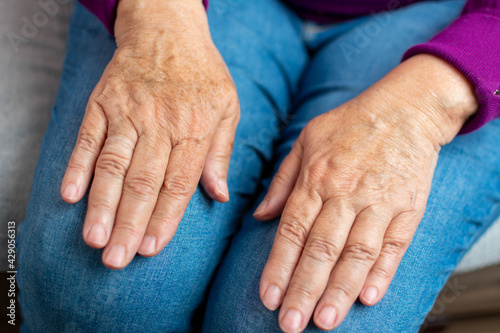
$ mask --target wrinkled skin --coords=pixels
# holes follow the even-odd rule
[[[157,2],[153,15],[150,8],[138,8],[136,1],[120,1],[118,20],[115,27],[118,48],[90,97],[84,119],[61,188],[63,198],[70,203],[79,201],[85,192],[93,175],[83,233],[86,244],[96,248],[103,248],[103,263],[111,268],[118,269],[125,267],[137,252],[148,257],[159,253],[172,238],[188,203],[200,180],[208,194],[217,201],[226,202],[229,198],[226,181],[228,166],[239,115],[239,106],[235,87],[223,60],[211,40],[203,6],[198,2],[172,3]],[[154,15],[162,12],[175,13],[176,9],[185,15],[171,15],[170,20],[175,23],[175,34],[156,20]],[[193,26],[192,20],[197,20],[199,26]]]
[[[255,216],[258,220],[270,220],[282,215],[271,253],[262,275],[260,293],[264,305],[273,311],[281,306],[279,318],[281,328],[286,332],[303,331],[311,317],[321,329],[333,329],[339,325],[357,297],[367,306],[375,305],[384,295],[423,215],[440,147],[451,141],[478,106],[471,84],[448,63],[429,55],[418,55],[404,62],[376,84],[353,100],[314,119],[305,127],[290,153],[283,162]],[[239,118],[239,106],[236,91],[228,70],[211,40],[203,5],[197,0],[120,0],[115,28],[118,49],[89,99],[85,116],[61,188],[62,198],[71,204],[80,201],[94,176],[82,235],[86,243],[95,248],[104,248],[102,262],[112,269],[120,269],[128,265],[137,253],[146,256],[157,255],[172,238],[199,181],[213,199],[222,202],[229,200],[226,178],[235,132]]]
[[[263,303],[272,311],[281,306],[279,317],[281,328],[286,332],[303,331],[312,315],[318,327],[329,330],[338,327],[358,296],[365,305],[374,305],[383,297],[424,213],[434,170],[440,148],[455,136],[466,119],[477,107],[473,93],[467,81],[452,67],[440,59],[427,55],[419,55],[400,65],[383,79],[356,98],[333,110],[317,117],[307,124],[274,178],[269,190],[254,216],[261,220],[269,220],[282,214],[272,250],[261,279],[260,292]],[[443,88],[442,81],[450,83]]]

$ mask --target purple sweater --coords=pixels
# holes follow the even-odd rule
[[[465,124],[461,131],[461,135],[476,130],[488,122],[500,116],[500,0],[468,0],[461,16],[448,27],[426,43],[417,45],[409,49],[404,56],[403,60],[416,54],[425,53],[440,57],[456,67],[473,85],[479,102],[478,112]],[[283,0],[302,17],[323,23],[340,21],[357,17],[380,11],[391,10],[422,0]],[[116,13],[117,0],[78,0],[100,19],[112,35]],[[208,6],[208,0],[203,0],[204,5]]]

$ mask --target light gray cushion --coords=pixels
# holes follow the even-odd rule
[[[500,263],[500,219],[498,219],[478,241],[464,257],[456,271],[458,273],[463,273],[495,265]]]
[[[67,27],[72,7],[71,1],[60,1],[65,5],[59,5],[56,1],[57,14],[52,18],[39,6],[39,1],[31,0],[0,0],[0,78],[0,219],[1,223],[0,232],[0,258],[5,258],[7,221],[14,221],[18,223],[23,220],[34,171],[39,152],[41,140],[50,116],[50,110],[54,103],[59,81],[66,44]],[[26,21],[38,24],[37,31],[22,30]],[[6,270],[6,260],[0,260],[0,270]],[[44,4],[51,1],[41,0]],[[22,45],[16,44],[22,39]]]

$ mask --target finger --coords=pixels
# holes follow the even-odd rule
[[[320,214],[315,222],[303,251],[299,262],[287,290],[280,311],[279,319],[281,328],[286,332],[302,331],[307,324],[319,299],[325,290],[331,272],[341,253],[355,217],[355,213],[352,207],[346,201],[333,199],[326,201]]]
[[[96,248],[101,248],[105,246],[109,239],[115,218],[117,208],[121,197],[124,179],[130,164],[136,143],[137,137],[125,133],[136,133],[131,127],[127,132],[127,126],[121,123],[120,126],[112,126],[109,130],[107,139],[97,161],[92,184],[89,195],[87,211],[82,233],[85,241],[89,246]]]
[[[78,136],[76,144],[69,161],[61,186],[61,195],[64,200],[69,203],[75,203],[81,200],[87,189],[93,174],[96,161],[98,157],[105,140],[107,128],[107,120],[101,108],[95,103],[89,102],[87,108]]]
[[[268,260],[263,271],[260,283],[260,295],[263,303],[269,310],[275,310],[281,303],[284,295],[308,237],[310,228],[320,213],[322,206],[322,199],[314,191],[300,187],[293,191],[286,205],[275,237],[273,246]]]
[[[227,202],[229,199],[229,193],[227,183],[227,178],[231,154],[233,149],[234,139],[237,122],[229,118],[226,120],[222,121],[213,139],[211,146],[207,155],[200,182],[204,189],[210,196],[213,199],[220,202]]]
[[[375,305],[383,298],[395,274],[401,260],[408,247],[411,242],[414,233],[420,219],[415,213],[409,212],[405,212],[394,218],[388,228],[384,238],[380,255],[368,274],[359,298],[362,303],[369,306]]]
[[[272,182],[266,195],[263,200],[257,208],[254,214],[255,218],[262,221],[276,218],[282,213],[288,199],[294,188],[301,170],[303,148],[300,142],[297,140],[294,144],[289,154],[285,158],[281,164]]]
[[[168,159],[168,144],[156,142],[142,135],[138,140],[129,169],[126,176],[120,201],[111,237],[103,253],[103,263],[110,268],[119,269],[125,267],[133,259],[142,240],[157,200],[164,177]]]
[[[151,256],[160,252],[173,237],[182,218],[185,210],[191,198],[195,191],[200,178],[208,147],[195,143],[176,145],[172,150],[169,161],[164,182],[159,194],[159,198],[139,250],[139,254],[146,256]]]
[[[359,213],[355,220],[344,248],[341,257],[333,270],[326,289],[318,304],[314,314],[314,321],[319,328],[326,330],[332,330],[340,324],[357,298],[366,279],[367,274],[373,265],[379,254],[385,232],[392,217],[392,212],[384,208],[375,206],[369,206]]]

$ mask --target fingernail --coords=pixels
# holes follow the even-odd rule
[[[229,199],[228,187],[227,186],[226,182],[222,180],[219,180],[217,184],[217,188],[218,194],[222,195],[224,198]]]
[[[152,253],[155,251],[156,241],[156,237],[148,235],[146,236],[145,236],[139,248],[138,252],[143,255],[147,255]]]
[[[368,288],[364,291],[363,298],[366,302],[370,304],[374,304],[375,303],[378,296],[378,290],[377,288],[372,286]]]
[[[121,267],[125,259],[125,247],[122,245],[115,245],[113,246],[112,246],[108,253],[106,257],[106,261],[109,266],[117,267]]]
[[[104,246],[105,244],[106,236],[106,232],[104,227],[100,224],[93,224],[87,234],[87,241],[94,244],[98,246]]]
[[[278,287],[274,285],[270,285],[265,292],[263,298],[263,302],[266,307],[267,308],[272,311],[276,310],[279,306],[281,301],[281,291]]]
[[[336,308],[329,306],[327,306],[321,310],[317,318],[317,321],[320,326],[325,329],[329,330],[333,329],[334,324],[337,316],[337,312]]]
[[[283,330],[286,332],[299,332],[300,330],[302,320],[302,316],[300,312],[296,310],[292,309],[288,310],[283,318],[282,325]]]
[[[267,198],[265,198],[260,204],[257,208],[254,214],[253,214],[254,216],[262,214],[266,209],[269,203],[269,199]]]
[[[77,191],[78,189],[76,185],[72,183],[69,183],[66,187],[63,193],[64,198],[65,198],[72,201],[76,200],[77,195]]]

